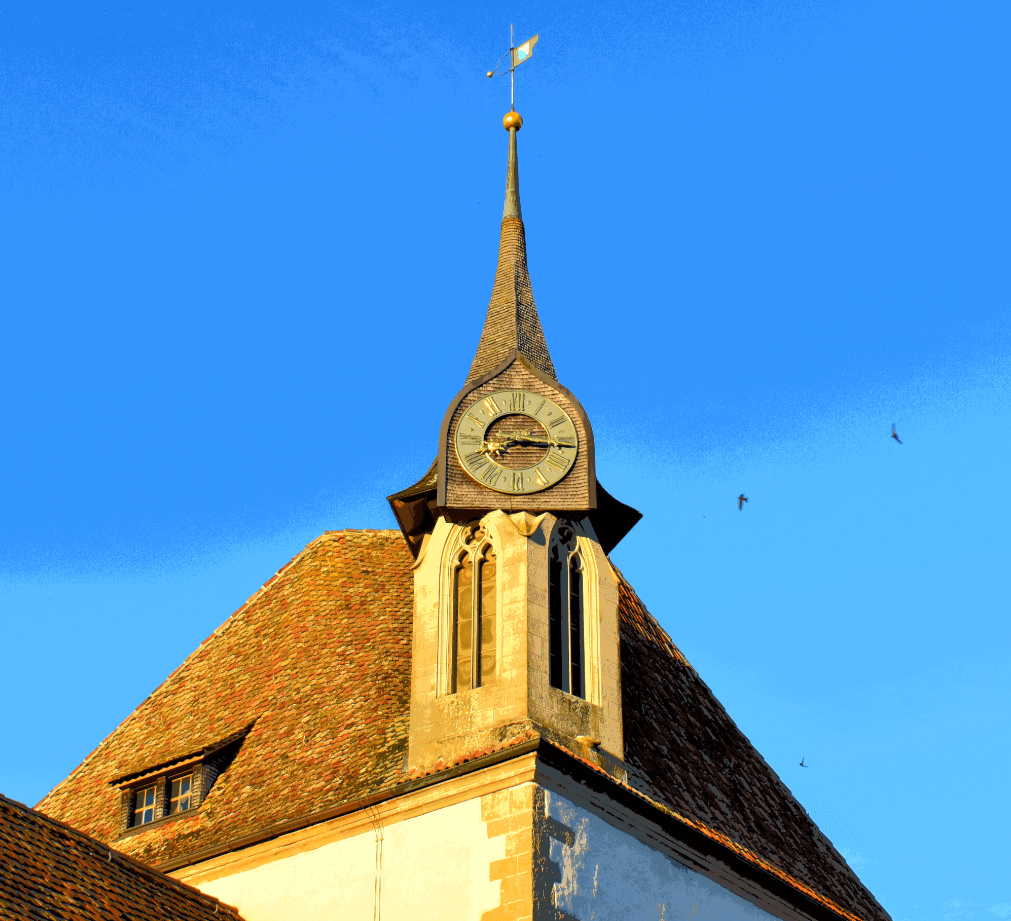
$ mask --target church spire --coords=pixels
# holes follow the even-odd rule
[[[517,134],[522,125],[522,119],[516,111],[511,111],[503,118],[503,124],[509,134],[509,151],[505,200],[501,227],[498,266],[481,339],[467,379],[468,384],[490,372],[514,352],[526,358],[533,366],[555,380],[556,374],[546,343],[534,300],[527,265],[524,227],[521,214],[518,177]]]

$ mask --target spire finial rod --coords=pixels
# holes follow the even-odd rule
[[[522,219],[520,204],[518,174],[517,137],[518,130],[522,127],[522,117],[512,109],[503,119],[503,125],[509,133],[509,146],[505,203],[503,213],[503,219],[510,218]]]
[[[514,29],[512,23],[510,26],[510,55],[511,65],[510,69],[511,87],[511,111],[515,111],[515,64]]]

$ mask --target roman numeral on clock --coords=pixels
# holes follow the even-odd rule
[[[563,471],[567,469],[571,462],[561,454],[553,453],[546,458],[545,463],[550,467],[554,469]]]
[[[545,395],[530,392],[518,387],[485,392],[454,418],[451,438],[458,464],[474,482],[497,492],[521,496],[549,489],[575,469],[581,434],[573,419],[562,406]],[[487,433],[506,420],[516,422],[515,426],[492,435]],[[532,467],[522,466],[531,459],[531,453],[541,457]]]

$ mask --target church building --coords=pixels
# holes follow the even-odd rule
[[[497,270],[485,323],[467,378],[450,398],[438,432],[438,456],[418,482],[388,498],[400,530],[328,531],[314,540],[218,628],[39,805],[37,810],[235,910],[246,921],[616,921],[621,919],[705,921],[889,921],[888,915],[737,726],[610,560],[610,553],[641,517],[597,481],[593,428],[577,397],[560,382],[540,323],[528,274],[519,189],[517,139],[523,120],[512,110],[503,119],[508,138],[508,166]]]

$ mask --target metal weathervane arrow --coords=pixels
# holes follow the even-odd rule
[[[513,26],[511,24],[510,29],[510,50],[500,58],[494,69],[487,72],[486,77],[491,78],[497,76],[503,76],[508,72],[510,76],[511,90],[511,109],[515,111],[515,70],[517,66],[525,61],[532,55],[533,49],[539,38],[539,34],[535,35],[520,46],[514,46]],[[506,57],[510,57],[510,66],[507,72],[498,70]]]

